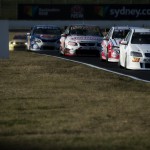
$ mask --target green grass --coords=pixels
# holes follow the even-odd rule
[[[48,56],[44,56],[24,51],[15,51],[10,53],[10,59],[6,60],[0,60],[0,149],[29,150],[64,150],[68,149],[75,150],[85,149],[86,150],[150,150],[150,84],[137,81],[92,68],[79,64],[62,60]]]

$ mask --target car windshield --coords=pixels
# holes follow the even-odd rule
[[[25,40],[27,38],[26,35],[16,35],[12,38],[15,40],[19,39],[20,41],[20,39]]]
[[[120,39],[124,39],[129,31],[130,30],[114,30],[112,37],[113,39],[116,38]]]
[[[133,35],[131,41],[132,44],[150,44],[150,32],[146,32],[144,33],[133,33]]]
[[[99,28],[100,27],[90,26],[72,26],[70,30],[70,35],[77,35],[92,36],[102,36],[102,34]]]
[[[39,29],[35,29],[33,33],[34,34],[45,34],[56,35],[60,35],[61,33],[62,32],[58,29],[42,28],[37,28]]]

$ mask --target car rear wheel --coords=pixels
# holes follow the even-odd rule
[[[119,68],[121,68],[121,69],[125,67],[121,66],[120,61],[119,59],[118,64]]]
[[[62,51],[62,47],[60,46],[59,50],[59,54],[62,55],[63,55]]]

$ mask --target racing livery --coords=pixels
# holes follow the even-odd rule
[[[102,34],[99,27],[98,26],[84,25],[70,25],[72,26],[68,26],[65,31],[61,36],[60,41],[60,51],[59,49],[60,54],[62,54],[66,56],[86,55],[96,55],[98,56],[101,49],[101,43],[100,45],[102,38]]]
[[[121,41],[120,46],[120,51],[119,66],[122,67],[129,69],[142,70],[150,70],[150,29],[140,28],[134,28],[136,29],[131,29],[127,36],[126,36],[124,40]]]
[[[61,33],[61,29],[58,27],[50,25],[37,25],[32,28],[30,33],[27,33],[27,49],[33,51],[47,50],[52,49],[59,49],[59,45],[60,43],[59,41]]]
[[[119,52],[120,54],[119,45],[121,40],[126,36],[129,31],[130,27],[122,26],[114,26],[116,27],[111,27],[109,31],[103,39],[101,44],[102,48],[101,52],[100,53],[100,59],[101,61],[105,60],[111,62],[118,62],[119,60]]]

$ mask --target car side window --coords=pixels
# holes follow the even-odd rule
[[[106,36],[107,40],[108,39],[111,37],[113,29],[110,29],[107,35]]]
[[[64,33],[67,34],[69,34],[69,27],[67,27]]]
[[[132,31],[129,31],[129,32],[125,38],[125,41],[129,42],[131,35]]]

